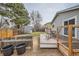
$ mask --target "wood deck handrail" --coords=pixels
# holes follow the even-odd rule
[[[67,47],[61,43],[58,43],[66,49],[69,50],[68,47]]]
[[[64,26],[58,26],[57,29],[59,27],[64,28],[68,27],[68,25]],[[79,28],[79,25],[72,25],[72,27]]]
[[[20,35],[15,35],[15,37],[22,37],[29,36],[33,36],[29,34],[22,34]]]
[[[69,25],[69,24],[66,26],[60,26],[58,27],[63,28],[67,27],[68,29],[68,55],[71,55],[69,56],[73,55],[73,51],[72,44],[72,28],[75,27],[79,27],[79,25]],[[59,41],[59,31],[57,34],[57,42],[59,43],[60,39]],[[63,44],[61,42],[61,45],[65,48]],[[58,45],[59,48],[59,44]]]
[[[12,39],[10,40],[1,40],[0,42],[14,42],[25,41],[32,41],[32,39],[20,39],[18,40]]]

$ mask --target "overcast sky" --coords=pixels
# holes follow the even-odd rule
[[[25,4],[24,4],[29,13],[31,13],[33,10],[38,11],[39,11],[40,15],[41,13],[42,19],[43,19],[42,24],[44,24],[48,22],[52,21],[53,17],[55,16],[56,12],[64,9],[67,8],[77,5],[79,4],[73,3],[75,4],[71,3],[27,3]]]

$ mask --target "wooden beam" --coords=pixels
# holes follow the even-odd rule
[[[72,56],[73,54],[72,42],[72,30],[73,26],[72,25],[68,25],[68,46],[69,48],[68,55]]]

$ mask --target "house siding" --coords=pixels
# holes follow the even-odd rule
[[[77,36],[79,39],[79,28],[77,28]],[[77,17],[77,24],[79,24],[79,14]]]
[[[59,14],[58,15],[55,19],[55,21],[53,23],[55,28],[57,29],[58,26],[64,25],[64,21],[68,20],[69,18],[76,17],[76,24],[79,24],[79,9],[71,11],[70,11]],[[79,29],[74,30],[76,31],[75,36],[75,37],[79,36]],[[61,29],[60,34],[63,35],[64,35],[64,29]]]

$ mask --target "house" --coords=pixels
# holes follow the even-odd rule
[[[32,33],[33,26],[32,28],[32,26],[28,24],[29,25],[24,25],[23,28],[22,28],[24,33]]]
[[[62,26],[70,24],[76,25],[79,24],[79,5],[73,7],[71,7],[58,12],[56,14],[52,21],[52,25],[53,24],[56,31],[57,31],[57,27],[60,26]],[[79,37],[79,29],[75,28],[74,27],[72,32],[74,32],[72,34],[74,38],[75,38]],[[68,32],[66,31],[69,29],[65,28],[62,28],[60,32],[60,34],[64,36],[68,36]]]
[[[8,17],[3,17],[0,15],[0,28],[8,27],[8,28],[11,28],[15,26],[15,23],[14,22],[11,22],[12,19],[9,19]],[[2,17],[2,18],[1,18]]]
[[[10,21],[12,20],[7,17],[0,16],[0,38],[8,38],[13,37],[14,33],[14,30],[12,28],[16,25],[12,22]],[[2,18],[1,19],[1,17],[2,17]]]

